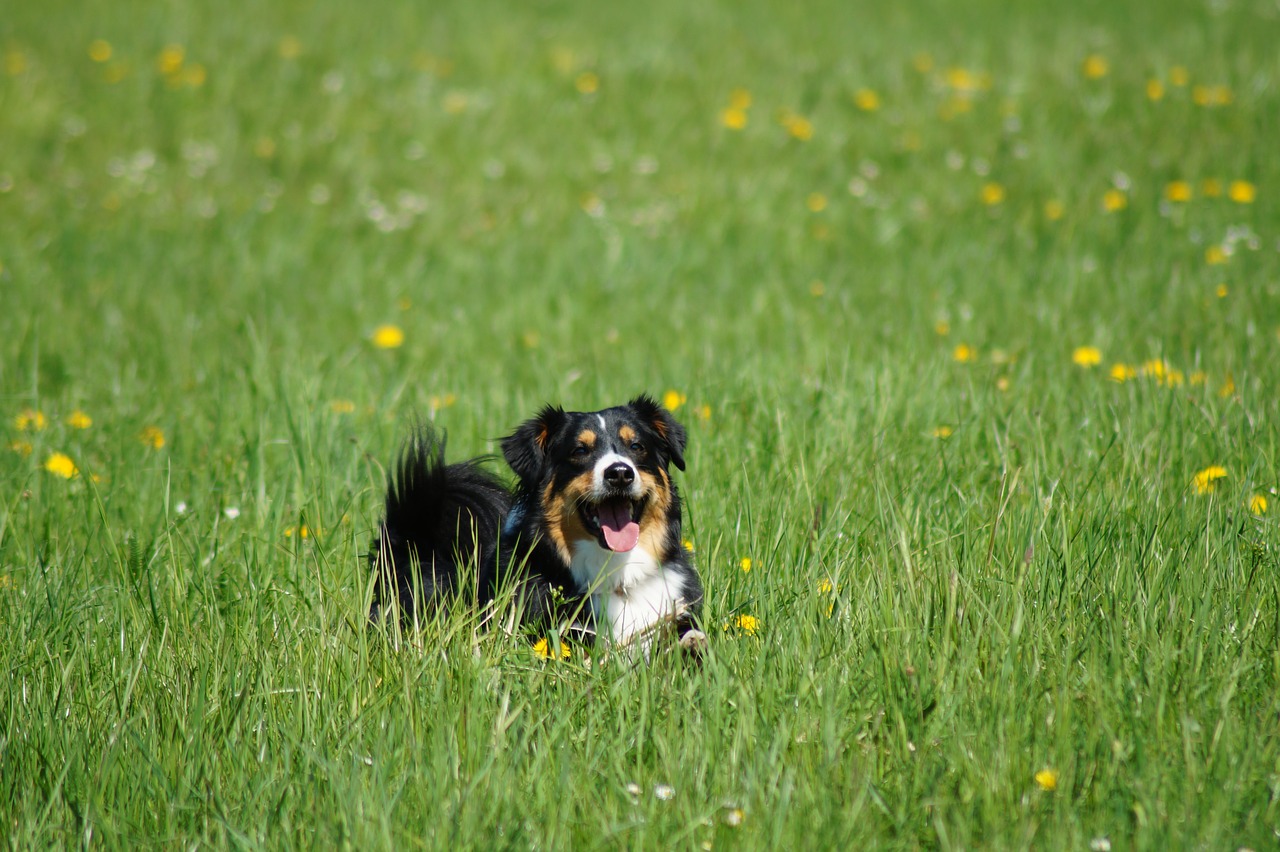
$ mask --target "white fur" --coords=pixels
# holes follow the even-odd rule
[[[581,590],[590,593],[590,603],[598,631],[608,624],[610,637],[615,642],[624,642],[668,616],[673,615],[683,599],[684,581],[676,572],[667,571],[657,559],[639,546],[627,553],[616,553],[600,547],[594,542],[579,541],[575,544],[570,570]]]
[[[642,485],[634,463],[625,457],[615,452],[608,452],[596,462],[593,470],[592,491],[592,496],[597,499],[602,499],[610,490],[604,483],[604,474],[606,470],[616,464],[624,464],[632,470],[634,478],[629,489],[629,496],[633,499],[638,499],[642,491]]]

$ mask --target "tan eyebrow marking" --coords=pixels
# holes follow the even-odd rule
[[[597,439],[597,434],[593,431],[589,429],[583,429],[578,436],[578,441],[589,447],[594,447]]]
[[[623,425],[618,432],[620,439],[624,442],[629,443],[635,441],[637,438],[637,434],[634,429],[627,425]]]

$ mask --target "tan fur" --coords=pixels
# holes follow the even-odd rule
[[[668,530],[666,520],[671,504],[671,493],[669,487],[669,479],[664,471],[658,470],[660,479],[647,472],[641,471],[640,476],[643,487],[649,498],[640,521],[640,536],[638,545],[657,558],[662,554]]]
[[[618,435],[622,442],[629,444],[637,439],[637,433],[630,426],[624,425],[619,429]]]
[[[554,483],[548,483],[542,497],[543,509],[547,524],[548,535],[562,558],[567,563],[572,559],[572,544],[578,540],[595,541],[595,537],[589,533],[583,525],[577,508],[579,500],[591,489],[591,473],[588,471],[576,477],[559,493],[554,493]]]

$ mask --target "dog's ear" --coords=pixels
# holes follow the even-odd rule
[[[664,443],[671,462],[681,471],[686,470],[683,454],[687,441],[686,431],[682,425],[677,422],[669,411],[647,395],[643,394],[633,399],[629,404],[643,421],[649,425]]]
[[[553,437],[563,426],[566,416],[562,408],[548,405],[536,416],[524,422],[513,433],[502,440],[501,445],[505,459],[521,481],[536,481],[542,468],[548,446]]]

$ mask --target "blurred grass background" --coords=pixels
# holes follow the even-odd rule
[[[1276,552],[1277,167],[1280,10],[1271,2],[1161,3],[658,4],[639,10],[566,2],[351,5],[303,1],[235,11],[207,3],[87,3],[14,7],[0,19],[0,288],[0,394],[5,410],[0,527],[0,657],[9,676],[0,732],[0,810],[10,845],[834,847],[1270,847],[1280,826],[1280,582]],[[415,416],[447,428],[454,457],[481,453],[543,402],[598,409],[643,390],[666,396],[690,431],[687,534],[707,583],[713,658],[697,672],[664,657],[651,666],[539,659],[524,642],[476,633],[464,613],[431,627],[407,650],[362,626],[368,592],[363,560],[378,518],[386,464]]]

